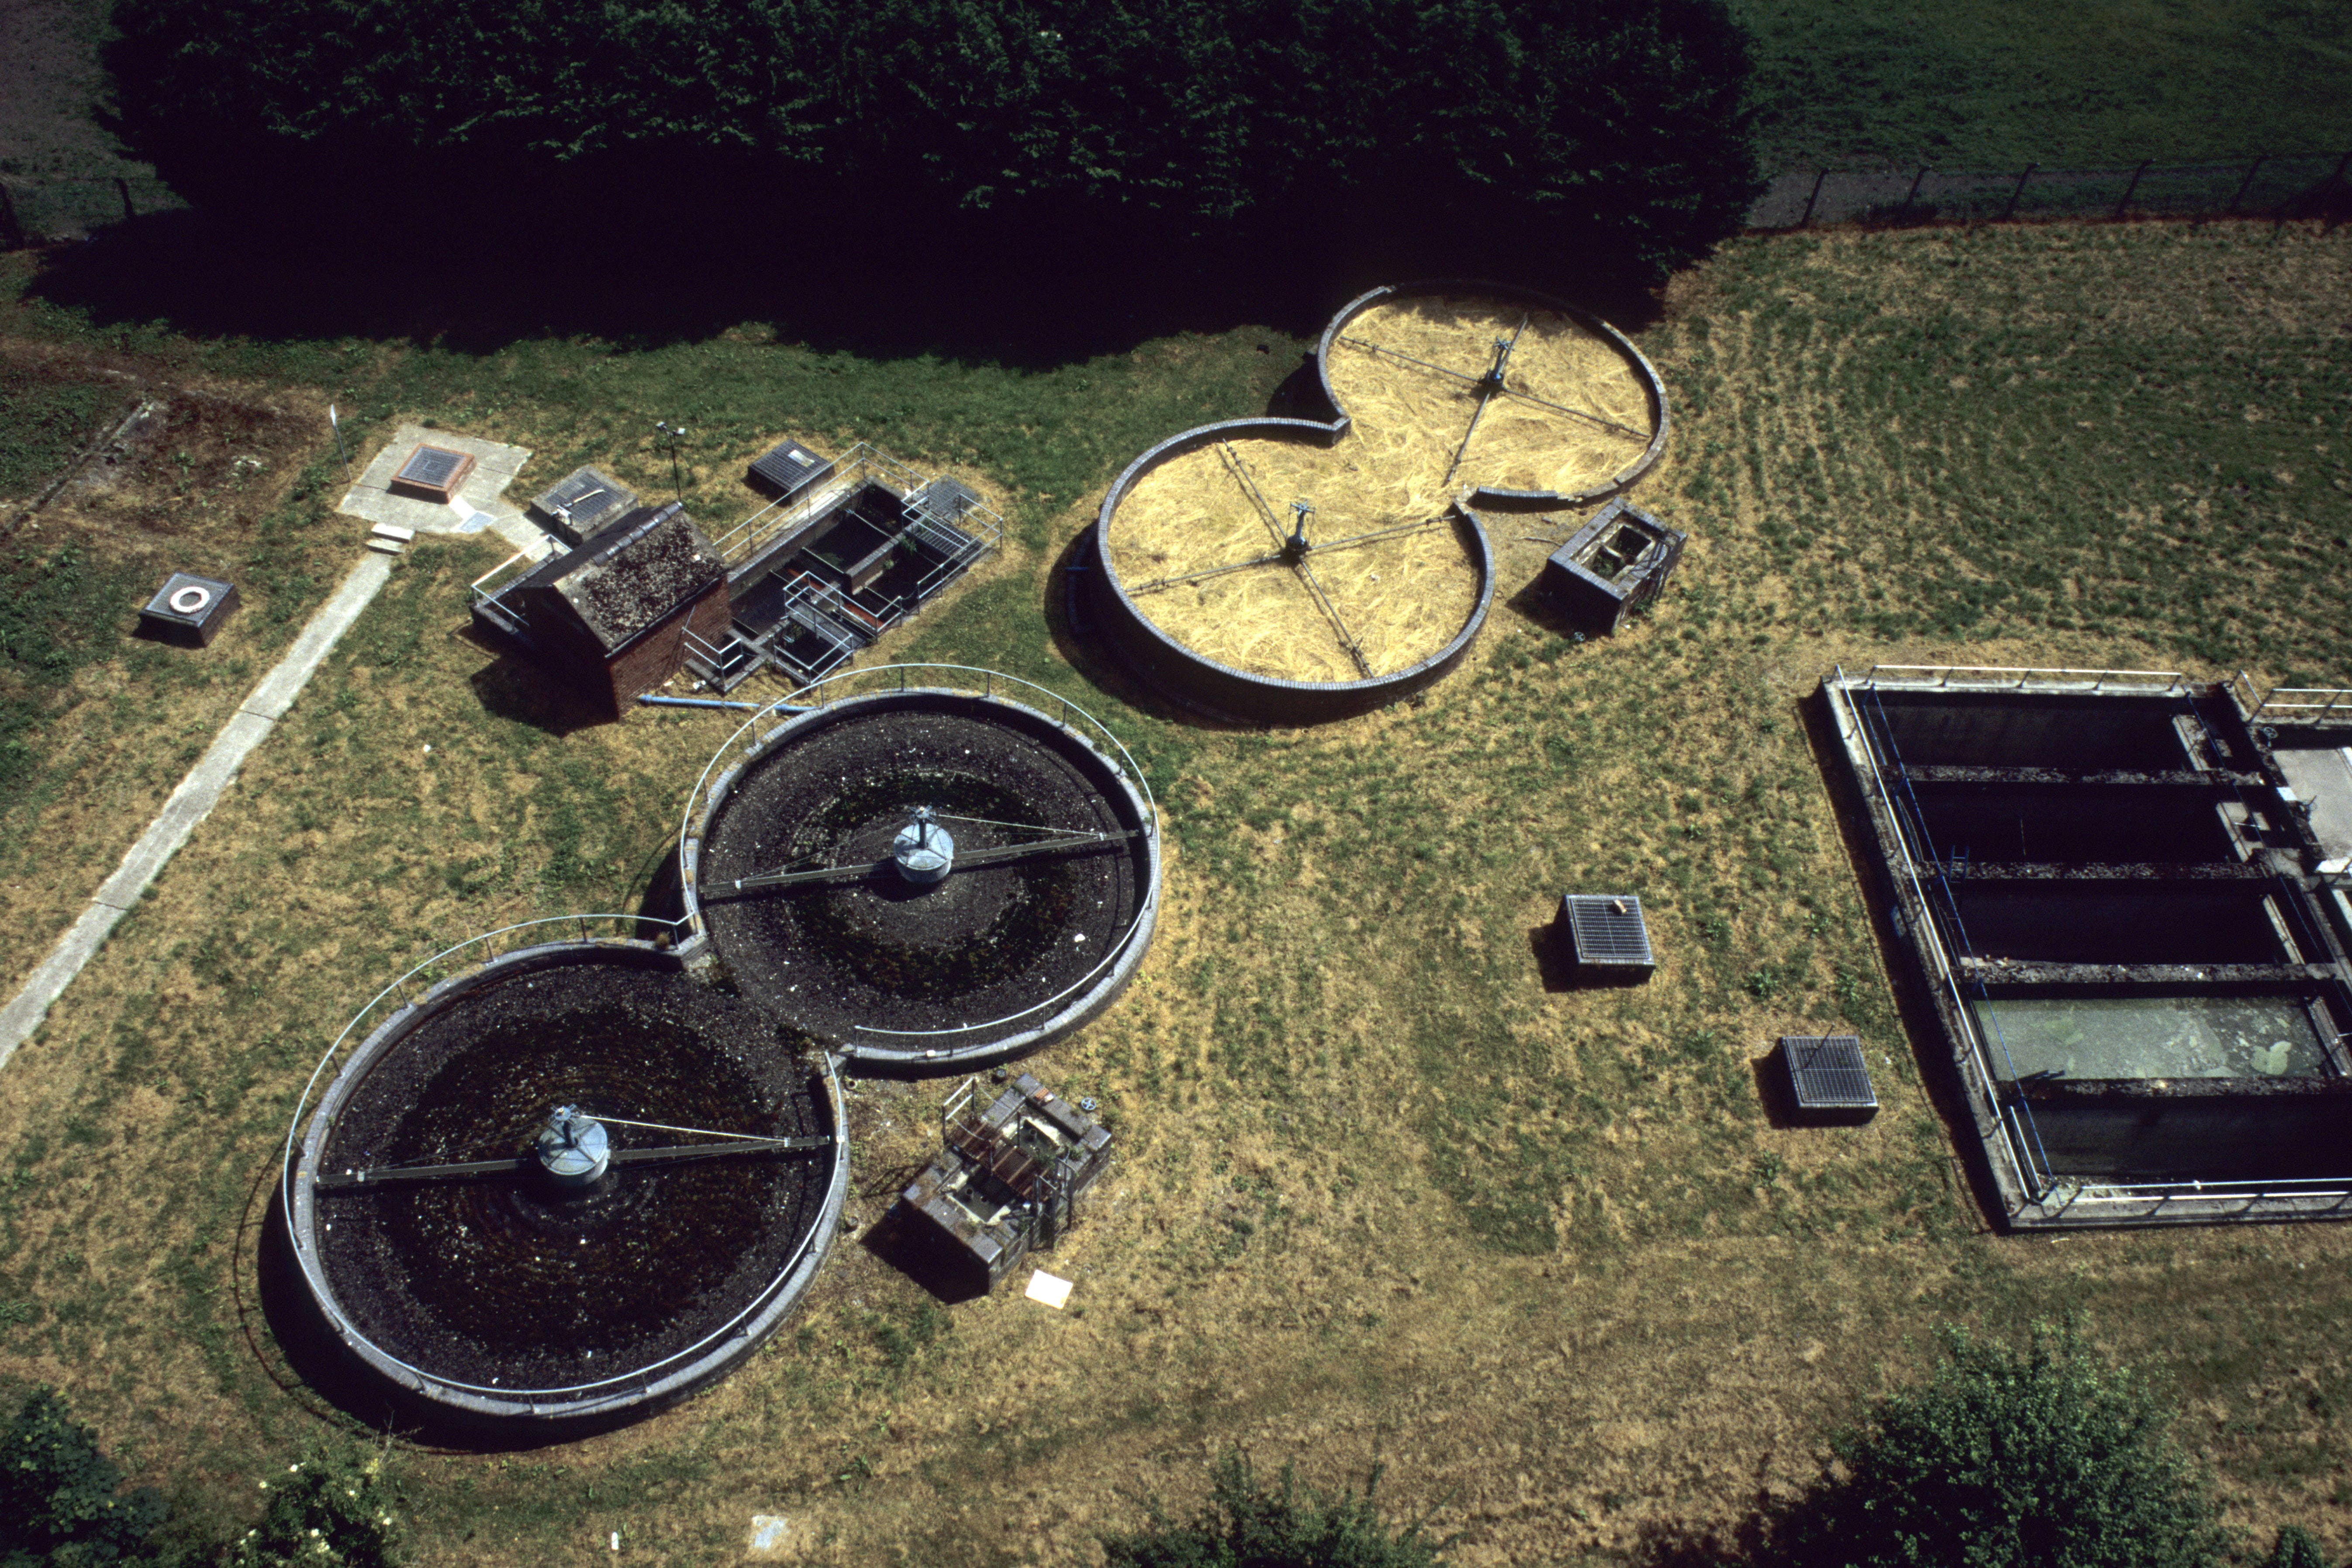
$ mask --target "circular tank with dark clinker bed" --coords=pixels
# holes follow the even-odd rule
[[[524,949],[439,985],[385,1022],[350,1057],[307,1120],[289,1176],[289,1215],[300,1273],[331,1331],[374,1373],[437,1406],[473,1417],[616,1418],[659,1407],[732,1369],[774,1331],[805,1290],[838,1227],[848,1158],[829,1058],[752,1007],[689,973],[675,954],[631,942],[578,942]]]
[[[941,1070],[1024,1054],[1097,1015],[1123,988],[1150,942],[1160,870],[1153,811],[1127,769],[1067,718],[994,695],[932,687],[847,696],[805,711],[750,743],[736,766],[714,773],[681,844],[685,903],[743,994],[761,1007],[869,1068]]]

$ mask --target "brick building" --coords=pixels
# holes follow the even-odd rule
[[[636,507],[574,549],[557,554],[492,596],[476,601],[475,622],[522,646],[571,686],[618,714],[635,696],[658,686],[685,668],[690,646],[716,644],[727,636],[731,614],[725,562],[680,506],[673,503],[657,509]]]

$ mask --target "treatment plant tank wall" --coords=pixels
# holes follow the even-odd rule
[[[433,1409],[464,1419],[605,1423],[654,1410],[731,1371],[774,1331],[803,1294],[835,1236],[846,1188],[847,1148],[830,1058],[692,973],[677,954],[635,942],[572,942],[522,949],[443,982],[392,1015],[351,1054],[305,1120],[287,1178],[287,1213],[299,1273],[329,1329],[368,1369]]]
[[[974,671],[976,691],[923,685],[831,697],[852,681],[888,680],[887,666],[816,689],[823,700],[762,734],[755,719],[713,761],[683,831],[679,866],[688,919],[706,933],[734,983],[754,1004],[866,1067],[940,1071],[1024,1054],[1095,1016],[1117,997],[1142,958],[1153,930],[1160,870],[1156,818],[1139,777],[1099,723],[1038,689],[1034,707],[993,693],[1021,683]],[[937,679],[945,667],[912,667],[917,679]]]
[[[1075,592],[1122,658],[1164,694],[1202,712],[1258,723],[1299,725],[1370,710],[1433,685],[1465,658],[1493,603],[1495,556],[1480,511],[1590,506],[1630,489],[1659,460],[1670,428],[1664,387],[1644,356],[1614,328],[1549,297],[1496,283],[1443,280],[1374,289],[1338,312],[1318,344],[1317,368],[1333,421],[1267,417],[1221,422],[1177,434],[1141,455],[1115,480],[1099,510]]]

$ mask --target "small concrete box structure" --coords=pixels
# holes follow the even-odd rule
[[[232,584],[174,571],[140,613],[138,632],[142,637],[190,647],[204,647],[212,641],[240,601],[236,588]]]
[[[1539,577],[1539,591],[1564,615],[1587,630],[1603,634],[1614,631],[1626,617],[1645,606],[1659,595],[1687,538],[1619,498],[1611,501],[1548,559]]]
[[[901,1194],[907,1207],[936,1231],[942,1246],[953,1249],[960,1268],[992,1289],[1033,1250],[1048,1249],[1073,1220],[1076,1200],[1095,1184],[1110,1161],[1111,1133],[1081,1109],[1060,1100],[1024,1071],[981,1109],[979,1079],[968,1079],[943,1107],[941,1152]]]
[[[1631,895],[1563,895],[1558,922],[1559,935],[1573,964],[1573,979],[1584,984],[1623,984],[1645,982],[1654,971],[1655,963],[1638,897]]]
[[[1780,1065],[1787,1075],[1791,1109],[1800,1121],[1863,1123],[1875,1115],[1878,1106],[1858,1037],[1847,1035],[1825,1037],[1781,1036],[1777,1047]]]
[[[617,717],[635,696],[660,685],[686,668],[689,651],[725,637],[731,614],[724,561],[681,507],[672,504],[657,509],[637,508],[579,548],[554,556],[495,595],[476,600],[473,612],[477,627],[519,644]]]
[[[526,514],[531,521],[575,548],[635,507],[639,501],[634,491],[593,468],[583,466],[549,490],[533,499]]]
[[[446,504],[455,498],[477,462],[471,454],[430,445],[418,445],[394,474],[388,488],[394,494]]]

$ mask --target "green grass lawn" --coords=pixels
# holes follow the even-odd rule
[[[2104,1352],[2156,1366],[2184,1406],[2181,1434],[2243,1525],[2300,1522],[2352,1549],[2352,1373],[2338,1327],[2352,1293],[2352,1232],[2328,1226],[2014,1239],[1983,1233],[1896,1016],[1801,707],[1824,668],[1884,660],[2164,668],[2345,684],[2352,466],[2342,432],[2352,234],[2247,225],[1798,236],[1741,242],[1677,280],[1642,341],[1675,400],[1675,439],[1641,500],[1694,540],[1657,610],[1615,639],[1573,644],[1502,604],[1465,667],[1419,702],[1305,733],[1216,731],[1167,714],[1058,624],[1056,562],[1119,467],[1166,432],[1262,408],[1303,342],[1247,326],[1034,371],[806,350],[757,325],[663,347],[539,339],[480,355],[355,340],[267,344],[108,331],[35,302],[8,317],[22,342],[244,380],[284,404],[334,396],[375,436],[408,417],[534,447],[518,495],[593,458],[654,495],[668,488],[653,420],[696,427],[688,504],[713,522],[750,509],[737,465],[772,437],[863,438],[990,486],[1012,522],[1005,555],[880,651],[1002,668],[1070,694],[1137,747],[1171,825],[1167,905],[1151,957],[1118,1006],[1034,1063],[1057,1089],[1100,1098],[1123,1142],[1114,1176],[1051,1266],[1079,1282],[1066,1315],[1012,1294],[943,1309],[851,1240],[774,1344],[718,1390],[622,1433],[520,1455],[398,1454],[424,1563],[541,1563],[603,1548],[608,1531],[667,1563],[737,1561],[753,1512],[793,1519],[797,1556],[839,1563],[1085,1562],[1095,1531],[1134,1522],[1139,1493],[1197,1496],[1208,1451],[1237,1445],[1331,1485],[1384,1461],[1389,1506],[1464,1536],[1462,1562],[1627,1561],[1648,1541],[1716,1530],[1811,1473],[1828,1429],[1927,1362],[1937,1321],[2009,1331],[2040,1315],[2079,1310]],[[257,1476],[349,1425],[289,1373],[254,1288],[253,1252],[278,1141],[310,1062],[377,984],[432,947],[531,915],[629,907],[657,874],[685,791],[730,721],[688,712],[586,725],[530,670],[454,636],[491,544],[424,541],[219,806],[0,1080],[0,1375],[55,1381],[143,1474],[176,1478],[187,1506],[240,1528]],[[1532,937],[1564,889],[1641,892],[1664,964],[1647,987],[1601,994],[1546,990]],[[1886,1108],[1866,1129],[1777,1130],[1759,1111],[1754,1066],[1779,1033],[1860,1032]],[[878,1218],[946,1087],[865,1084],[853,1093],[858,1215]],[[312,499],[288,514],[323,584],[357,542]],[[1504,530],[1503,597],[1532,578],[1543,550]],[[178,698],[127,667],[125,707]]]
[[[1731,0],[1732,12],[1754,37],[1764,163],[1769,173],[1813,164],[1931,163],[1956,170],[2193,163],[2263,153],[2339,153],[2352,146],[2352,121],[2343,83],[2352,68],[2352,13],[2328,0],[2076,0],[2028,7],[1998,0],[1857,5],[1829,0]]]

